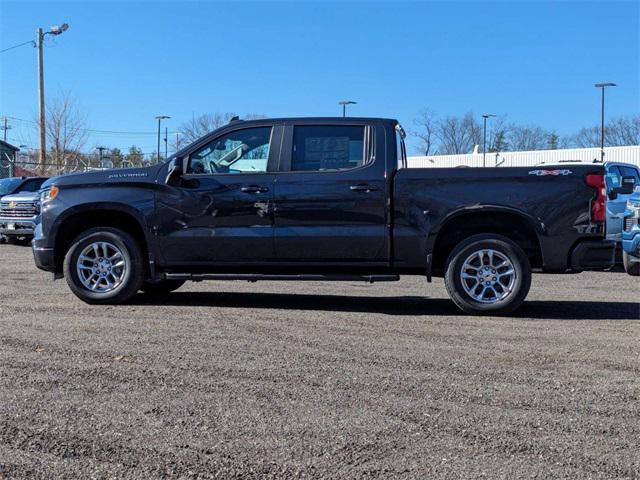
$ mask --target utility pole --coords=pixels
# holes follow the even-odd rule
[[[495,117],[495,115],[493,114],[484,114],[482,115],[483,119],[483,167],[486,167],[486,141],[487,119],[491,117]]]
[[[157,142],[157,159],[156,163],[160,163],[160,145],[161,125],[161,121],[164,119],[168,119],[172,118],[169,116],[163,115],[159,115],[155,117],[158,121]]]
[[[7,142],[7,130],[11,129],[12,127],[8,125],[8,118],[5,116],[3,120],[4,120],[4,124],[2,128],[3,128],[4,132],[3,138],[4,142]]]
[[[43,54],[43,42],[44,38],[47,34],[54,35],[60,35],[70,27],[64,22],[61,26],[52,26],[49,31],[44,33],[42,28],[37,28],[37,39],[36,44],[38,52],[38,84],[39,106],[39,134],[40,140],[39,163],[39,169],[40,173],[44,173],[46,161],[46,146],[45,123],[45,110],[44,87]]]
[[[43,55],[43,40],[44,36],[42,28],[38,28],[37,31],[38,67],[38,83],[39,105],[39,135],[40,139],[39,162],[39,172],[44,174],[46,159],[46,147],[45,124],[45,111],[44,88]]]
[[[618,86],[614,83],[608,82],[606,83],[598,83],[594,85],[597,88],[601,88],[601,132],[600,139],[601,157],[600,162],[603,163],[605,154],[604,151],[605,124],[604,118],[605,116],[605,87],[613,87]]]
[[[179,138],[180,132],[176,132],[176,154],[179,150],[180,145]]]
[[[168,157],[168,129],[169,128],[165,127],[165,134],[164,138],[165,148],[165,161]]]

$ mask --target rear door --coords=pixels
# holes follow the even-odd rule
[[[275,187],[274,239],[276,257],[284,262],[315,264],[338,264],[361,263],[386,265],[389,259],[389,251],[387,224],[387,193],[384,132],[382,127],[357,121],[312,123],[307,122],[287,124]]]

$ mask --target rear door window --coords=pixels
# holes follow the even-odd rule
[[[348,170],[362,166],[367,163],[366,132],[368,127],[362,126],[340,125],[326,125],[324,126],[298,126],[294,127],[292,156],[291,161],[291,171],[314,171],[318,172]]]

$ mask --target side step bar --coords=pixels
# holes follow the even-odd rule
[[[201,274],[179,273],[165,273],[164,278],[170,280],[189,280],[193,281],[214,280],[243,280],[251,282],[262,281],[358,281],[362,281],[370,283],[378,282],[395,281],[399,281],[399,275],[345,275],[338,274],[334,275],[316,274],[282,275],[274,274]]]

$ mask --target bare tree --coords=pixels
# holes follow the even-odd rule
[[[194,141],[208,133],[227,124],[236,114],[232,112],[215,112],[201,115],[181,124],[178,129],[179,137],[177,141],[181,145],[185,145]],[[264,115],[251,113],[244,116],[243,118],[248,120],[253,119],[264,118]],[[174,148],[180,146],[174,144]]]
[[[87,118],[79,109],[75,100],[71,98],[69,94],[65,93],[50,102],[46,110],[46,129],[47,141],[50,148],[47,154],[47,165],[44,169],[51,173],[60,173],[78,170],[81,166],[80,155],[88,139],[87,124]]]
[[[481,143],[482,135],[482,128],[478,121],[474,119],[473,115],[470,111],[462,117],[450,116],[444,118],[437,122],[436,128],[434,134],[439,142],[437,153],[442,155],[445,154],[460,154],[469,153],[473,150],[474,146]]]
[[[640,145],[640,115],[612,118],[605,126],[605,146],[615,146],[636,145]],[[601,138],[600,140],[601,133],[600,126],[585,127],[578,131],[572,138],[572,144],[579,148],[600,147]]]
[[[420,143],[417,148],[417,151],[423,155],[429,156],[435,139],[434,134],[436,127],[436,121],[435,114],[430,110],[426,108],[421,110],[418,117],[414,119],[414,123],[416,130],[412,131],[411,134],[419,139]]]
[[[527,126],[512,126],[509,135],[509,150],[514,151],[542,150],[548,147],[549,132],[538,126],[532,125]]]
[[[509,148],[509,136],[512,126],[508,124],[505,116],[499,116],[492,119],[487,129],[487,152],[498,152],[507,151]]]

